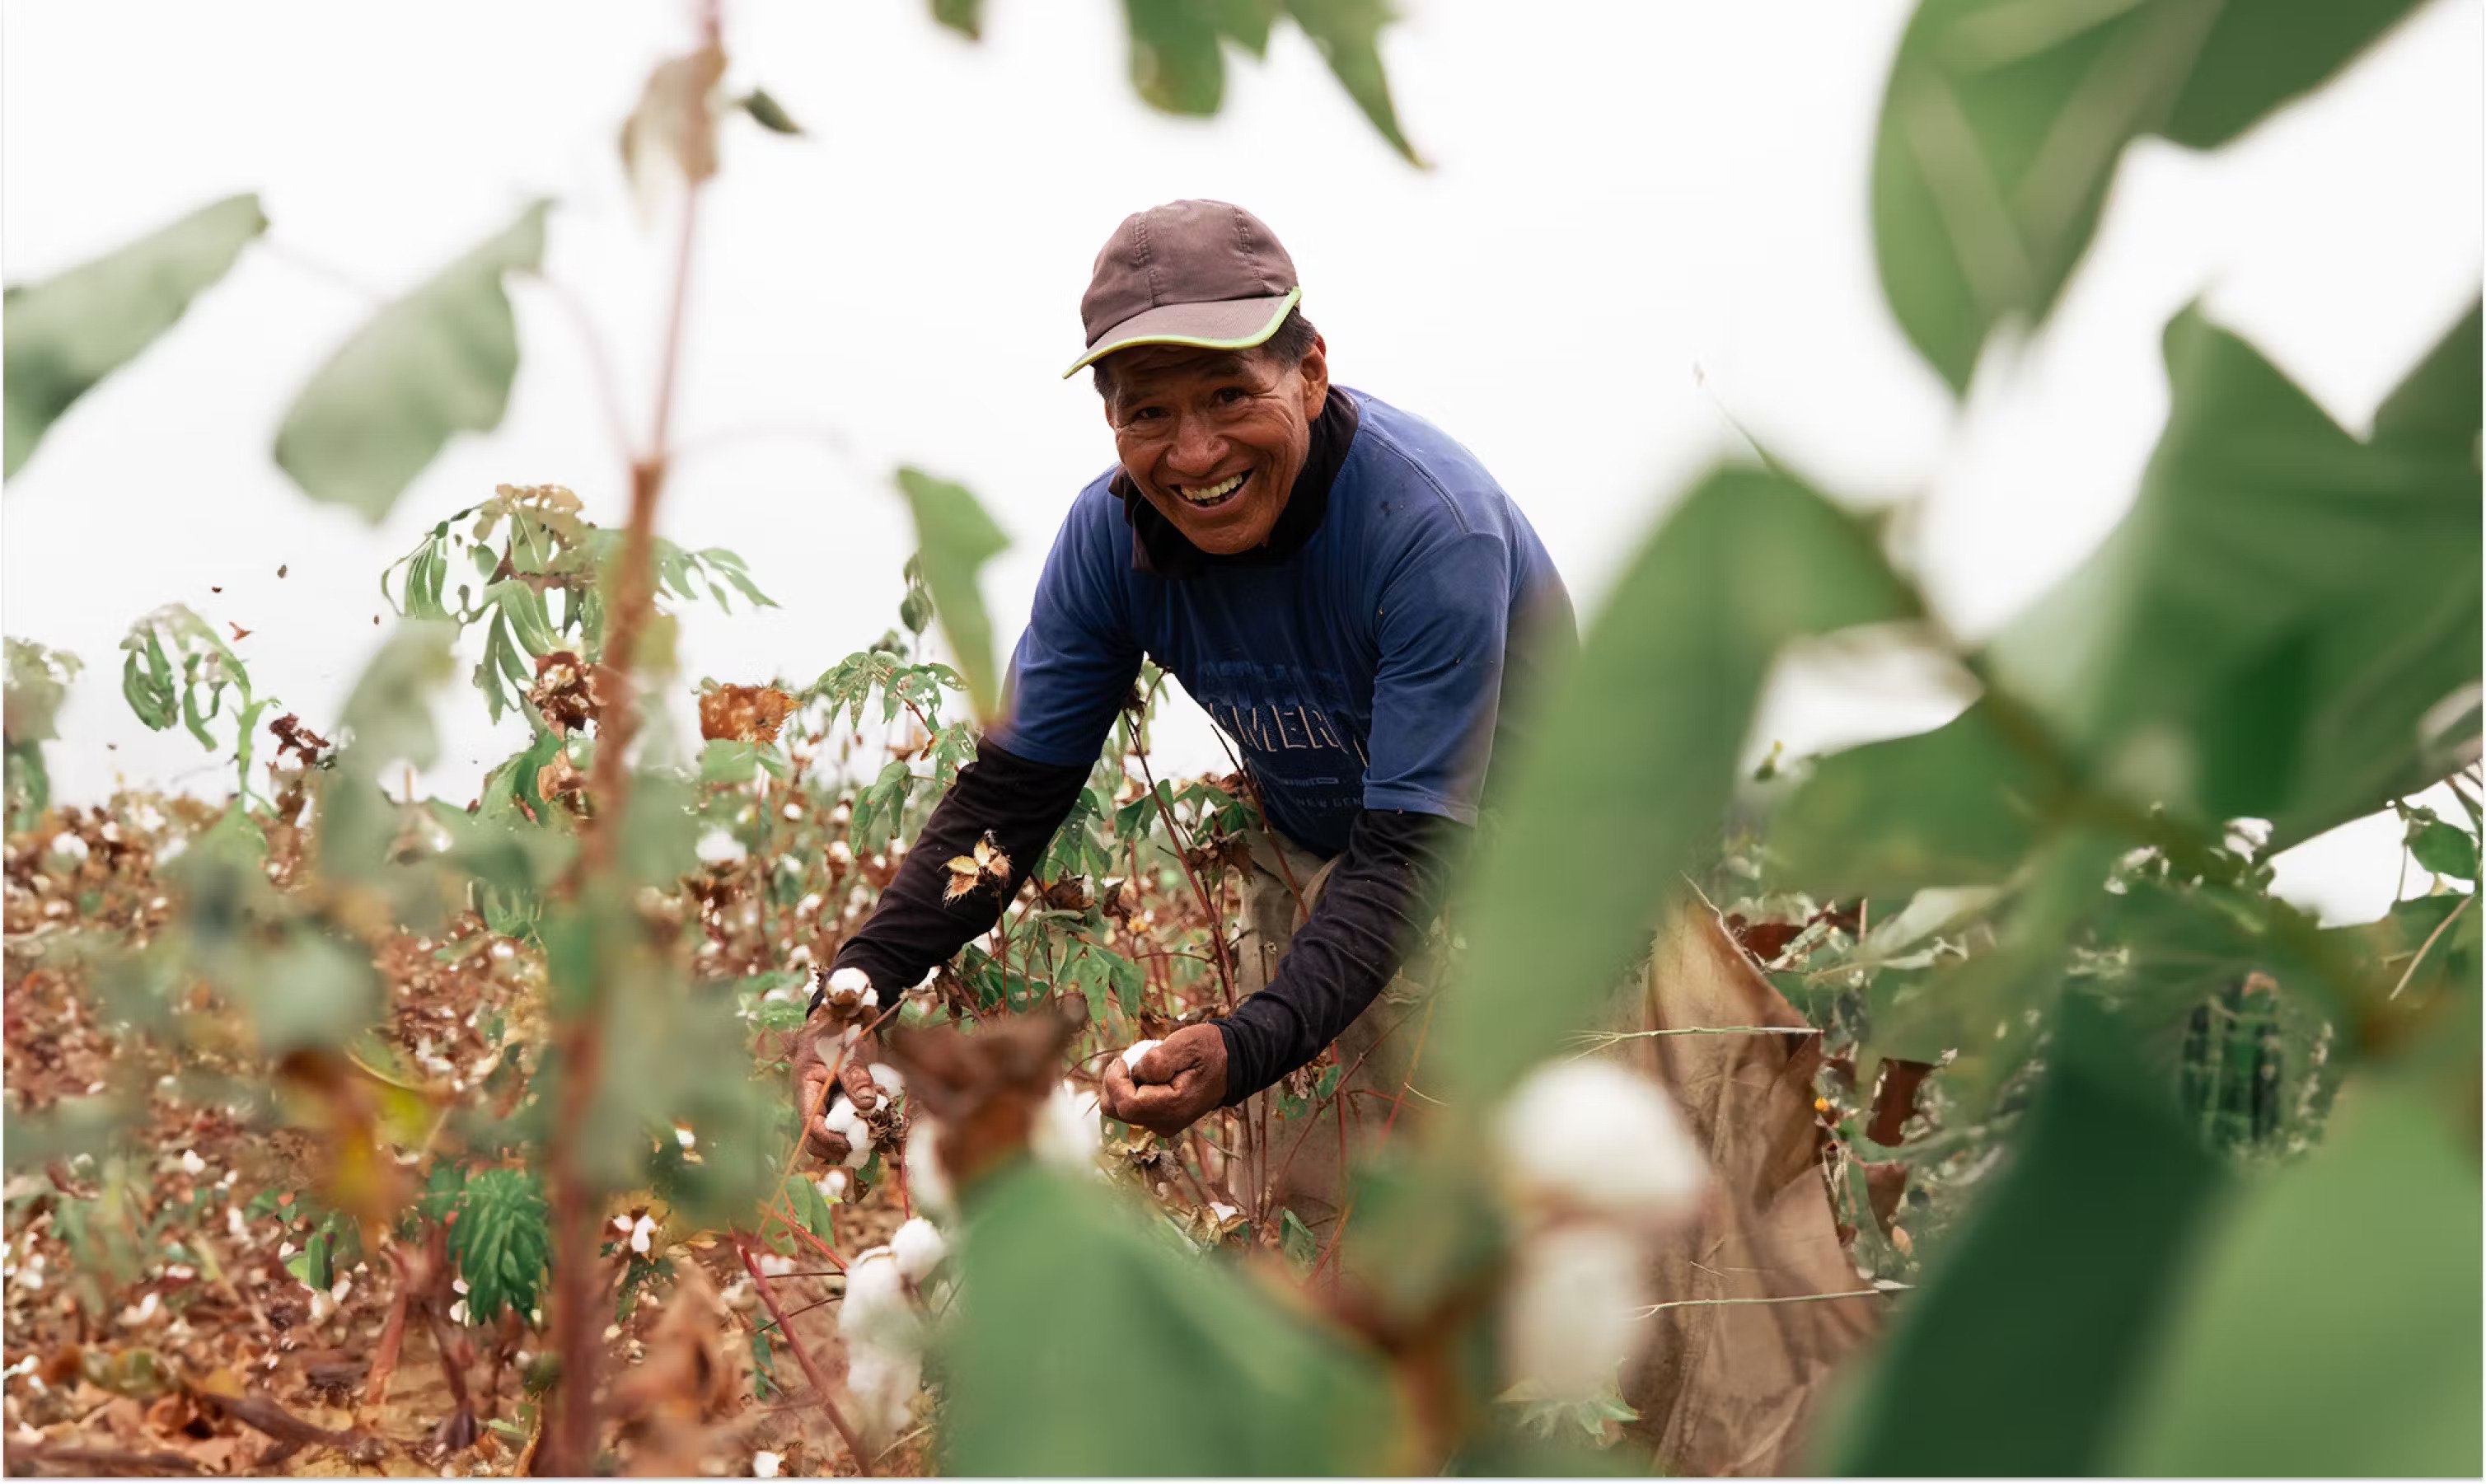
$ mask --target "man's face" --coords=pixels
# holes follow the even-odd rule
[[[1202,552],[1229,556],[1264,544],[1307,458],[1312,426],[1325,406],[1328,390],[1324,345],[1319,340],[1297,367],[1282,369],[1256,352],[1206,352],[1183,347],[1148,346],[1118,353],[1108,361],[1107,418],[1114,430],[1120,463],[1145,498]]]

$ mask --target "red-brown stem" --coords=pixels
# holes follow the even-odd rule
[[[827,1382],[790,1324],[789,1318],[776,1298],[766,1277],[760,1270],[747,1244],[737,1238],[736,1249],[758,1293],[817,1395],[823,1412],[848,1447],[860,1472],[869,1467],[870,1457],[860,1438],[839,1409]]]
[[[602,1203],[578,1168],[573,1155],[591,1112],[600,1068],[600,1031],[595,1006],[575,1007],[557,1037],[563,1070],[561,1094],[546,1155],[555,1241],[551,1293],[554,1343],[563,1370],[536,1463],[539,1472],[580,1475],[593,1471],[597,1441],[598,1303],[594,1270]],[[701,197],[701,181],[686,185],[678,222],[671,292],[649,443],[631,470],[631,505],[614,589],[611,624],[601,657],[612,685],[598,719],[598,743],[589,782],[594,809],[587,824],[575,880],[582,887],[612,870],[630,786],[625,757],[637,732],[636,651],[653,601],[652,546],[656,509],[663,489]],[[721,0],[701,0],[698,24],[704,46],[721,44]]]
[[[1174,854],[1203,913],[1214,951],[1214,963],[1219,977],[1223,1008],[1230,1012],[1234,1002],[1233,977],[1227,955],[1221,915],[1189,859],[1190,839],[1181,829],[1168,802],[1158,790],[1144,749],[1134,748],[1131,756],[1138,761],[1146,794],[1154,801],[1175,848]]]
[[[1418,1068],[1428,1032],[1435,1000],[1427,998],[1423,1021],[1420,1027],[1418,1040],[1411,1054],[1408,1070],[1393,1102],[1390,1113],[1374,1144],[1376,1150],[1386,1141],[1403,1106],[1405,1097]],[[1341,1249],[1343,1232],[1355,1207],[1351,1195],[1339,1220],[1326,1249],[1317,1261],[1307,1282],[1315,1279]],[[1340,1124],[1343,1141],[1343,1116]],[[1340,1165],[1343,1168],[1343,1143]]]

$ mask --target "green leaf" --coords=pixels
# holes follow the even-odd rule
[[[524,1315],[535,1307],[545,1286],[550,1252],[549,1210],[540,1177],[530,1171],[506,1168],[475,1171],[456,1197],[456,1221],[449,1228],[450,1250],[468,1288],[470,1323],[488,1323],[505,1309]]]
[[[2432,874],[2474,882],[2478,877],[2478,846],[2476,838],[2453,825],[2440,821],[2427,812],[2411,818],[2405,843],[2418,866]]]
[[[757,746],[751,743],[720,738],[707,740],[702,751],[699,778],[704,785],[737,786],[751,782],[758,771],[759,754]]]
[[[759,124],[772,132],[789,136],[802,136],[805,131],[765,89],[756,88],[737,101],[738,105]]]
[[[2268,0],[2247,7],[2187,0],[1923,0],[1902,38],[1884,99],[1874,151],[1872,205],[1875,244],[1885,292],[1909,339],[1955,390],[1964,390],[1988,335],[2007,318],[2042,323],[2086,247],[2122,151],[2132,139],[2154,132],[2197,150],[2223,145],[2286,101],[2319,85],[2414,7],[2415,0]]]
[[[1461,912],[1471,948],[1460,992],[1443,995],[1435,1035],[1463,1097],[1486,1097],[1591,1018],[1647,938],[1693,853],[1718,830],[1759,689],[1782,644],[1801,636],[1914,615],[1918,601],[1882,560],[1868,528],[1790,479],[1753,469],[1724,469],[1695,486],[1630,566],[1588,634],[1578,665],[1539,714],[1530,749],[1514,759],[1501,838],[1480,855]],[[1628,748],[1631,767],[1616,767],[1616,747]]]
[[[262,1053],[274,1059],[294,1049],[338,1046],[373,1023],[382,1006],[381,983],[369,958],[339,940],[306,927],[291,932],[283,948],[232,976],[226,987],[247,1004]]]
[[[541,592],[523,580],[512,577],[490,585],[484,589],[480,601],[496,608],[507,621],[508,633],[527,654],[539,657],[563,646],[551,626],[549,614]],[[504,659],[505,665],[518,663],[512,654]]]
[[[975,1298],[958,1309],[939,1350],[952,1382],[939,1435],[944,1473],[1060,1475],[1323,1474],[1389,1471],[1389,1451],[1404,1423],[1384,1368],[1344,1336],[1263,1297],[1227,1267],[1175,1251],[1104,1193],[1030,1165],[977,1186],[960,1257],[963,1288]]]
[[[2134,1389],[2135,1416],[2119,1450],[2097,1463],[2103,1471],[2136,1475],[2472,1476],[2480,1470],[2480,1186],[2471,1113],[2445,1116],[2399,1086],[2377,1085],[2343,1091],[2327,1144],[2252,1191],[2208,1235],[2196,1275],[2177,1288],[2174,1323],[2155,1365]],[[2456,1141],[2447,1123],[2467,1129]]]
[[[2465,440],[2449,429],[2360,442],[2342,430],[2250,345],[2189,310],[2165,334],[2172,404],[2133,509],[2090,559],[1996,637],[1988,655],[2000,685],[2025,702],[2092,779],[2208,823],[2241,816],[2272,819],[2279,846],[2382,807],[2421,756],[2424,716],[2480,674],[2480,493],[2476,401],[2467,407]],[[2393,398],[2413,422],[2465,373],[2438,351]],[[2453,331],[2449,344],[2474,345],[2474,316]]]
[[[442,620],[408,619],[401,622],[364,670],[340,715],[360,764],[368,770],[401,759],[420,769],[429,767],[437,758],[438,741],[430,711],[429,692],[454,677],[456,625]]]
[[[1378,132],[1409,164],[1424,165],[1405,136],[1396,118],[1378,46],[1379,31],[1393,17],[1384,0],[1285,0],[1285,10],[1316,46],[1337,79]]]
[[[1785,881],[1825,897],[1899,896],[1933,887],[2001,882],[2017,868],[2062,786],[2052,779],[2016,720],[1989,698],[1935,730],[1850,748],[1820,760],[1770,822],[1769,840]]]
[[[1223,102],[1224,66],[1217,27],[1205,7],[1187,0],[1123,0],[1129,38],[1129,77],[1135,93],[1149,105],[1173,114],[1200,117],[1213,116]]]
[[[5,418],[5,450],[0,452],[0,473],[14,478],[53,423],[97,383],[140,353],[180,318],[196,296],[224,277],[247,243],[268,225],[257,196],[244,193],[207,206],[126,246],[41,282],[8,289],[0,334],[6,371],[0,375],[0,412]]]
[[[994,657],[990,619],[979,587],[981,566],[1008,546],[1008,538],[966,488],[909,468],[899,470],[898,481],[913,510],[925,581],[934,602],[945,637],[956,657],[979,719],[988,721],[998,713],[999,677]]]
[[[1845,1474],[2066,1475],[2101,1472],[2141,1365],[2150,1359],[2167,1305],[2181,1294],[2200,1225],[2225,1187],[2220,1168],[2187,1135],[2166,1096],[2136,1074],[2129,1053],[2093,1006],[2073,1001],[2014,1162],[1986,1192],[1962,1231],[1938,1255],[1828,1437],[1827,1471]]]
[[[980,40],[982,21],[983,0],[929,0],[929,8],[936,22],[972,40]]]
[[[313,500],[348,506],[375,525],[456,432],[492,430],[503,417],[519,358],[514,320],[502,275],[540,265],[547,203],[529,206],[513,225],[484,242],[407,296],[383,308],[330,357],[297,398],[279,429],[273,456]]]

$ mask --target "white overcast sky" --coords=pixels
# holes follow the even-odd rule
[[[2194,296],[2266,350],[2352,429],[2479,288],[2480,5],[2434,0],[2333,87],[2212,157],[2146,144],[2127,156],[2097,241],[2049,332],[1956,409],[1890,320],[1872,271],[1865,198],[1872,124],[1905,0],[1748,0],[1730,5],[1406,0],[1384,47],[1405,127],[1436,168],[1410,170],[1368,129],[1298,32],[1280,29],[1265,65],[1231,57],[1225,113],[1202,124],[1148,112],[1125,85],[1121,8],[1110,0],[992,0],[982,44],[937,30],[918,0],[734,0],[728,9],[732,85],[763,84],[811,133],[788,141],[734,121],[702,232],[666,534],[740,550],[782,610],[686,622],[685,677],[808,679],[889,624],[910,538],[885,473],[908,461],[968,481],[1016,541],[986,584],[1007,645],[1067,499],[1113,456],[1091,392],[1057,375],[1078,348],[1077,300],[1097,244],[1126,211],[1179,195],[1234,199],[1265,217],[1290,247],[1339,378],[1429,417],[1476,451],[1522,505],[1588,611],[1672,493],[1736,441],[1721,408],[1843,499],[1926,498],[1914,554],[1938,608],[1965,634],[1983,635],[2076,563],[2122,513],[2166,409],[2158,332]],[[215,788],[218,776],[186,735],[146,733],[118,696],[116,645],[133,618],[168,599],[246,627],[254,678],[316,725],[330,719],[378,637],[376,573],[433,522],[504,481],[566,483],[617,524],[626,495],[574,314],[540,284],[514,288],[524,362],[503,428],[452,445],[378,529],[300,497],[267,456],[274,427],[307,372],[370,312],[546,194],[559,198],[546,268],[603,340],[634,423],[648,420],[668,236],[638,225],[613,143],[649,67],[689,39],[679,3],[196,6],[15,0],[0,17],[0,269],[19,283],[85,260],[227,192],[260,191],[273,231],[171,334],[62,420],[4,501],[6,632],[75,651],[89,663],[51,766],[67,797],[98,799],[119,777]],[[1954,703],[1903,665],[1857,678],[1783,677],[1754,739],[1800,750],[1938,723]],[[2296,851],[2282,885],[2338,919],[2371,916],[2391,894],[2397,827],[2376,819]],[[463,693],[445,708],[450,753],[432,783],[458,795],[522,739]],[[1197,718],[1171,732],[1176,766],[1220,757]]]

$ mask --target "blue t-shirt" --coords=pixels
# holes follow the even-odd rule
[[[1304,846],[1331,856],[1343,849],[1359,810],[1404,811],[1475,823],[1493,756],[1508,752],[1526,720],[1504,698],[1533,692],[1538,676],[1577,644],[1569,599],[1551,560],[1519,509],[1472,453],[1428,423],[1361,392],[1332,388],[1352,399],[1360,417],[1318,525],[1290,556],[1274,563],[1208,562],[1187,576],[1161,576],[1135,563],[1132,530],[1108,471],[1079,493],[1048,558],[1011,668],[1009,719],[993,732],[996,745],[1036,762],[1085,767],[1097,756],[1146,655],[1174,675],[1239,749],[1273,826]]]

